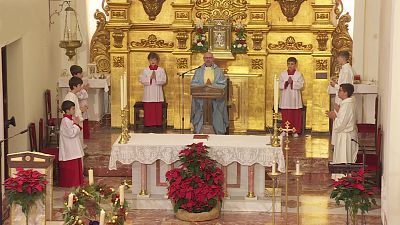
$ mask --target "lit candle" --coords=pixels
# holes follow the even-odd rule
[[[123,206],[124,202],[124,190],[125,186],[124,185],[120,185],[119,187],[120,201],[120,205]]]
[[[124,91],[123,80],[123,76],[121,76],[120,79],[120,98],[121,96],[120,100],[121,108],[121,112],[124,108],[124,104],[123,106],[124,100],[124,96],[123,98]]]
[[[298,160],[296,163],[296,174],[300,174],[300,165]]]
[[[278,111],[278,107],[279,91],[279,86],[278,82],[280,81],[277,80],[277,76],[275,73],[274,78],[274,112],[277,113]]]
[[[99,225],[105,225],[105,212],[102,208],[101,210],[100,215]]]
[[[123,105],[125,109],[125,106],[127,106],[127,74],[125,70],[123,77],[123,83],[124,87],[123,85],[124,89],[123,93],[124,99],[124,105]]]
[[[73,193],[70,193],[68,197],[68,207],[71,208],[72,208],[74,195]]]
[[[272,174],[275,174],[276,172],[276,161],[273,161],[272,170]]]
[[[89,185],[93,185],[94,184],[93,169],[89,169],[88,171],[89,181]]]

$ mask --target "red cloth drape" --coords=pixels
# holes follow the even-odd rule
[[[86,118],[83,122],[83,138],[86,139],[90,139],[90,131],[89,120],[87,119]]]
[[[161,126],[162,124],[162,102],[145,102],[143,103],[144,109],[144,126]]]
[[[83,174],[82,161],[82,160],[83,159],[79,158],[77,159],[65,161],[59,161],[59,186],[62,187],[75,187],[82,186],[84,182]]]
[[[290,128],[294,127],[296,129],[296,133],[301,134],[302,132],[302,109],[281,109],[282,117],[282,127],[286,128],[285,127],[286,120],[290,122]]]

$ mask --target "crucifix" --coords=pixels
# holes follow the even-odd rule
[[[293,126],[293,128],[288,128],[290,127],[290,123],[291,122],[287,121],[285,123],[285,128],[279,128],[279,131],[287,133],[285,142],[286,144],[284,150],[285,148],[285,162],[286,168],[285,177],[286,179],[285,184],[285,219],[287,225],[288,223],[288,164],[289,158],[288,160],[289,144],[289,137],[288,133],[291,132],[296,132],[296,130]]]

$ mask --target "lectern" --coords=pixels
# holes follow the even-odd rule
[[[198,99],[202,99],[203,101],[203,125],[201,131],[200,129],[200,133],[212,134],[216,134],[213,128],[212,107],[212,100],[217,99],[224,98],[225,93],[224,89],[211,86],[212,85],[203,85],[205,86],[200,86],[192,87],[191,90],[191,94],[193,98]]]

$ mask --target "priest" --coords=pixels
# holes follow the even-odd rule
[[[204,64],[200,68],[196,69],[194,76],[191,82],[191,87],[210,85],[217,88],[225,89],[227,84],[226,78],[222,71],[214,62],[214,58],[212,53],[208,52],[203,55]],[[225,98],[221,98],[212,100],[212,115],[213,127],[216,134],[225,134],[228,126],[229,122]],[[194,133],[200,133],[203,125],[203,100],[192,98],[191,117],[191,122],[194,128]]]
[[[352,97],[351,97],[354,91],[354,86],[349,83],[341,84],[338,93],[338,97],[342,100],[340,104],[340,108],[336,111],[332,111],[326,113],[329,118],[334,120],[333,125],[333,131],[337,134],[332,136],[331,144],[334,144],[333,163],[353,163],[357,160],[358,144],[351,139],[358,140],[355,112],[355,103]],[[332,174],[332,179],[336,180],[344,176],[343,174]]]

